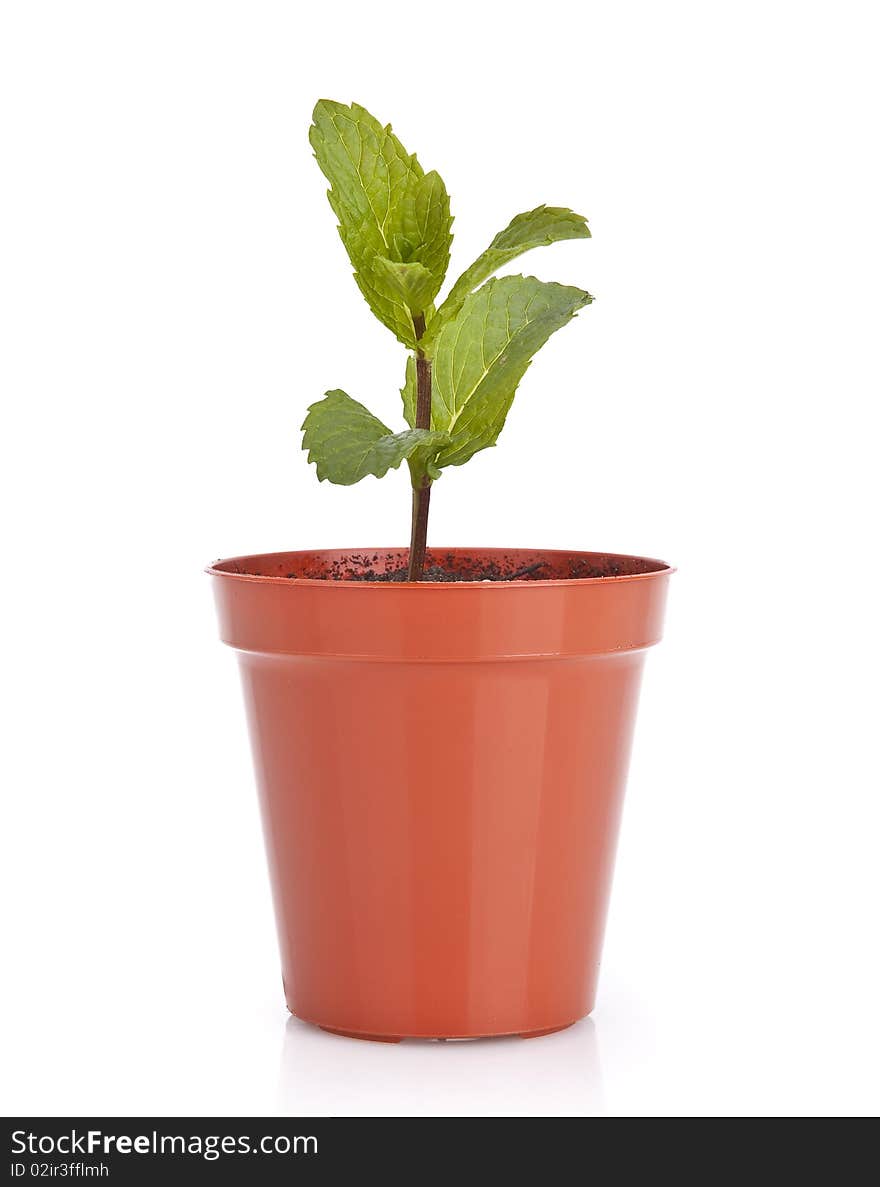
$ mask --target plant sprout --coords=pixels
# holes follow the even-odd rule
[[[319,166],[331,185],[327,194],[359,288],[375,316],[409,349],[402,398],[407,429],[395,433],[351,396],[336,388],[308,408],[302,444],[320,479],[347,486],[369,475],[380,477],[407,460],[413,489],[412,526],[407,580],[423,579],[431,486],[446,467],[460,465],[497,441],[522,376],[539,348],[593,298],[584,290],[521,275],[493,277],[499,268],[535,246],[590,236],[586,219],[566,208],[543,206],[515,216],[437,304],[449,262],[452,241],[450,199],[437,171],[424,172],[415,155],[408,153],[394,133],[359,105],[320,100],[315,107],[309,139]]]

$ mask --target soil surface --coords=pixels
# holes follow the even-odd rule
[[[427,582],[460,583],[563,580],[611,577],[645,571],[633,559],[598,555],[588,558],[562,555],[549,560],[524,560],[522,554],[490,559],[485,557],[447,554],[430,551],[422,580]],[[398,583],[407,581],[407,568],[400,553],[390,554],[377,553],[357,554],[352,553],[341,559],[321,559],[320,563],[306,563],[298,570],[284,574],[291,579],[302,579],[375,583]]]
[[[540,562],[511,573],[506,573],[497,565],[493,564],[469,567],[465,572],[436,564],[428,566],[423,570],[422,581],[437,582],[464,582],[505,581],[539,579],[540,570],[548,566]],[[327,575],[332,580],[349,580],[381,583],[406,582],[408,574],[407,566],[381,571],[370,570],[360,572],[352,571],[345,576]]]

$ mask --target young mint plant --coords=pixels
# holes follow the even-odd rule
[[[492,278],[498,269],[528,250],[562,240],[590,237],[586,219],[568,209],[545,206],[517,215],[455,283],[439,307],[435,304],[448,268],[452,239],[449,195],[437,171],[424,172],[415,155],[409,154],[391,130],[360,106],[320,100],[315,107],[309,139],[320,167],[330,184],[328,196],[360,290],[376,317],[410,350],[402,392],[406,430],[395,432],[342,390],[333,390],[307,409],[302,444],[320,479],[348,486],[371,474],[379,478],[406,460],[411,474],[413,501],[408,580],[421,580],[424,566],[431,485],[447,466],[460,465],[497,441],[522,376],[539,348],[593,298],[584,290],[520,275]]]

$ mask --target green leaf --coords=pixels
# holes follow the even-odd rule
[[[409,355],[406,362],[405,383],[401,391],[404,407],[404,418],[411,427],[415,427],[417,394],[416,360],[414,355]]]
[[[444,325],[455,317],[469,294],[502,266],[530,249],[563,240],[591,237],[586,219],[567,208],[550,207],[543,205],[531,211],[516,215],[507,227],[496,235],[491,244],[459,278],[436,314],[424,338],[423,346],[428,351]]]
[[[464,300],[457,316],[442,327],[433,349],[432,380],[432,429],[449,432],[452,440],[441,448],[436,460],[438,467],[462,464],[477,452],[494,444],[502,429],[518,384],[537,350],[593,298],[578,288],[542,282],[532,277],[514,276],[491,280]],[[404,388],[404,405],[413,400]]]
[[[395,434],[365,407],[339,389],[327,392],[325,398],[309,406],[303,426],[303,448],[308,450],[308,460],[315,463],[319,480],[327,479],[335,484],[352,485],[369,474],[382,478],[390,468],[396,468],[406,459],[409,463],[414,485],[426,474],[433,479],[440,475],[434,461],[439,448],[450,441],[448,434],[426,430],[411,429]]]
[[[386,292],[404,303],[413,314],[422,314],[431,307],[437,288],[435,279],[431,272],[419,262],[406,263],[391,261],[377,255],[372,262],[377,284]]]
[[[417,179],[411,179],[406,191],[394,212],[391,229],[393,258],[405,263],[420,262],[432,275],[435,286],[431,294],[431,302],[435,298],[443,282],[449,263],[452,239],[449,195],[439,174],[434,170]]]
[[[414,155],[409,154],[394,134],[357,103],[349,106],[323,99],[315,107],[309,136],[319,167],[332,185],[327,195],[338,220],[340,234],[354,268],[356,282],[375,315],[407,346],[416,346],[413,313],[428,311],[445,275],[451,243],[449,197],[437,172],[425,173]],[[421,265],[431,277],[421,276],[417,293],[404,292],[386,268],[374,266],[377,257],[391,263]],[[408,304],[408,296],[417,297],[422,307],[415,309]]]

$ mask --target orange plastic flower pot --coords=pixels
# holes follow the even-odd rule
[[[522,580],[414,584],[351,580],[362,569],[396,569],[405,563],[406,551],[280,553],[223,560],[211,567],[222,638],[239,652],[265,831],[288,1008],[298,1017],[339,1033],[376,1038],[538,1035],[566,1027],[592,1010],[641,668],[647,648],[659,640],[670,567],[656,560],[600,554],[512,550],[431,550],[428,557],[467,574],[487,563],[499,574],[527,573]]]

